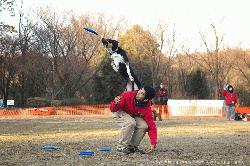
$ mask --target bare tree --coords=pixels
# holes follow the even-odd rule
[[[151,56],[154,68],[153,73],[152,71],[153,84],[156,88],[156,83],[160,81],[162,81],[166,83],[168,89],[169,95],[171,95],[173,82],[173,76],[174,74],[172,68],[173,60],[175,55],[177,55],[176,38],[176,34],[175,25],[171,30],[170,26],[164,25],[160,23],[159,23],[154,31],[152,32],[159,44],[159,48],[160,53],[156,54],[155,56]]]
[[[4,100],[4,105],[6,108],[7,104],[7,100],[9,96],[9,90],[14,77],[16,71],[14,65],[15,67],[15,61],[16,49],[17,45],[16,40],[11,34],[16,32],[14,27],[6,24],[2,21],[2,13],[4,12],[8,12],[10,16],[15,16],[14,7],[15,0],[0,0],[0,79],[1,83],[0,84],[0,91],[1,89],[0,95]]]
[[[16,79],[15,79],[17,71],[17,65],[16,61],[18,56],[18,43],[16,39],[10,36],[5,36],[5,37],[0,39],[0,73],[1,83],[0,85],[1,93],[0,93],[3,98],[5,108],[7,105],[7,101],[9,98],[9,91],[11,87],[14,83]]]
[[[19,64],[19,70],[20,88],[20,93],[21,97],[20,106],[24,107],[26,104],[26,97],[27,99],[26,91],[27,85],[26,85],[28,66],[29,68],[28,59],[28,54],[32,45],[34,35],[33,30],[34,26],[32,22],[31,24],[31,21],[24,17],[22,10],[20,10],[19,13],[19,28],[18,35],[20,55],[21,56]],[[21,6],[23,5],[22,3]]]
[[[234,61],[234,65],[232,66],[233,68],[234,69],[242,74],[242,75],[248,83],[249,85],[250,83],[250,52],[248,51],[244,51],[241,49],[236,49],[238,48],[234,49],[234,56],[238,59]]]
[[[100,65],[95,69],[96,62],[99,63],[98,58],[102,60],[101,53],[103,56],[103,51],[100,46],[101,42],[100,41],[102,33],[111,36],[112,36],[119,31],[120,23],[114,26],[108,26],[108,22],[103,15],[100,14],[95,17],[88,15],[83,15],[78,18],[71,14],[66,17],[62,20],[54,13],[48,10],[46,11],[42,10],[39,14],[42,24],[36,29],[37,38],[42,44],[45,53],[52,58],[51,69],[53,71],[52,80],[52,98],[56,97],[57,95],[61,94],[62,97],[73,97],[77,90],[78,90],[86,84],[100,68]],[[100,35],[96,36],[83,30],[83,27],[91,27],[96,30],[97,30]]]
[[[214,98],[217,99],[220,97],[219,91],[221,87],[225,83],[225,79],[228,74],[232,68],[233,63],[233,59],[229,60],[231,59],[226,58],[226,56],[225,52],[222,52],[223,43],[224,37],[224,35],[220,35],[217,31],[217,29],[215,25],[211,24],[211,26],[213,34],[213,41],[210,43],[205,33],[199,32],[202,42],[202,43],[206,50],[206,53],[196,52],[191,54],[186,50],[183,51],[196,62],[204,71],[208,73],[209,77],[213,80],[214,93]]]

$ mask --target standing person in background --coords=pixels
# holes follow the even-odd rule
[[[228,84],[227,83],[224,87],[224,89],[222,91],[222,96],[226,97],[225,98],[226,114],[227,121],[228,120],[230,120],[230,114],[232,110],[232,120],[235,120],[235,106],[237,106],[238,98],[238,97],[237,93],[234,93],[234,89],[232,85]]]
[[[165,114],[167,114],[168,113],[167,108],[168,96],[168,92],[166,86],[162,83],[161,82],[160,87],[157,92],[157,104],[160,104],[161,105],[159,109],[159,113],[161,116],[162,112]]]

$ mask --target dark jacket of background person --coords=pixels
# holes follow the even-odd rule
[[[168,93],[166,88],[164,87],[162,88],[160,87],[157,92],[157,104],[167,104],[168,98]]]

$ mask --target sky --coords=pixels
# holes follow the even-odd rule
[[[124,17],[127,21],[129,25],[138,24],[142,25],[144,27],[151,27],[160,22],[167,25],[171,26],[175,25],[177,36],[177,40],[181,43],[186,42],[193,49],[200,47],[201,39],[198,32],[207,33],[211,36],[212,29],[211,27],[211,23],[217,26],[219,34],[224,35],[224,40],[225,46],[233,47],[238,46],[245,48],[250,48],[250,24],[249,20],[250,12],[249,8],[250,4],[250,1],[246,0],[23,0],[23,9],[24,13],[34,12],[40,7],[46,7],[48,6],[57,12],[63,12],[72,10],[75,14],[79,14],[99,12],[103,13],[109,16],[118,17],[116,18]],[[21,0],[16,0],[19,5]]]

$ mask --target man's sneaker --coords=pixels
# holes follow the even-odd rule
[[[142,154],[146,154],[147,153],[143,150],[138,148],[139,147],[135,147],[133,148],[134,152],[137,152]]]
[[[117,146],[116,150],[119,152],[122,152],[125,147],[123,146]]]
[[[134,153],[134,148],[128,147],[119,147],[118,146],[117,151],[120,152],[127,154]]]

